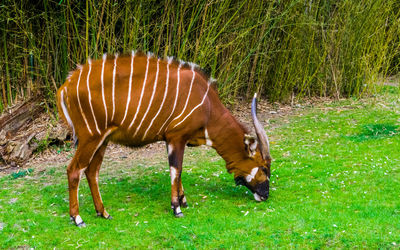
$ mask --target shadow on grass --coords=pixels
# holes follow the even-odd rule
[[[369,140],[374,140],[378,139],[389,138],[397,135],[400,134],[400,130],[399,126],[391,124],[369,124],[361,126],[361,130],[360,133],[353,135],[344,137],[348,139],[355,142],[361,142]]]
[[[123,201],[128,197],[134,197],[133,199],[149,201],[154,204],[169,204],[171,195],[170,193],[171,187],[169,174],[163,174],[161,175],[149,175],[140,179],[130,176],[122,178],[111,178],[107,180],[108,184],[104,185],[103,190],[106,190],[103,195],[105,201],[115,199]],[[185,194],[190,203],[204,201],[202,197],[218,196],[221,200],[232,200],[236,202],[251,199],[253,195],[249,195],[247,188],[240,186],[235,186],[233,178],[222,179],[214,178],[208,181],[205,181],[200,178],[201,174],[196,174],[186,175],[182,183],[185,188]],[[90,204],[90,199],[87,200]]]

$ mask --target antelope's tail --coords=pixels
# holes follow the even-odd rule
[[[64,84],[58,89],[57,94],[57,106],[59,115],[69,126],[72,130],[73,136],[74,146],[77,146],[78,142],[78,141],[73,123],[69,114],[68,107],[69,107],[68,103],[67,92],[67,88],[65,84]]]

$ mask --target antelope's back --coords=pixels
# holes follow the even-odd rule
[[[164,140],[166,134],[176,132],[189,134],[205,125],[210,111],[210,102],[207,97],[211,91],[209,79],[192,64],[186,64],[169,59],[165,60],[142,54],[133,54],[129,56],[103,57],[103,60],[90,61],[86,64],[77,68],[60,88],[58,92],[58,103],[65,102],[72,125],[78,137],[95,136],[100,136],[113,129],[110,139],[119,143],[131,146],[138,146],[159,140]],[[60,113],[64,115],[62,105],[58,104]]]

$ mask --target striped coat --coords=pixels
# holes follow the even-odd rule
[[[260,139],[248,138],[246,129],[239,123],[221,103],[215,90],[212,85],[213,80],[203,73],[195,64],[169,59],[165,60],[141,53],[132,52],[132,55],[107,57],[105,54],[101,60],[89,61],[84,66],[80,66],[68,76],[66,81],[58,91],[58,108],[61,116],[73,130],[74,138],[79,143],[74,158],[67,168],[70,200],[70,215],[77,225],[85,225],[79,214],[78,197],[78,187],[81,173],[85,172],[90,186],[96,210],[99,216],[109,218],[109,214],[105,211],[98,187],[98,173],[108,141],[135,147],[162,140],[166,141],[171,174],[171,205],[175,215],[179,217],[183,215],[180,208],[186,205],[181,179],[183,155],[185,145],[200,145],[204,144],[214,147],[227,163],[227,170],[234,173],[237,183],[248,186],[258,200],[264,200],[268,196],[270,156],[265,149],[265,141],[260,143]],[[241,179],[250,180],[242,183]]]

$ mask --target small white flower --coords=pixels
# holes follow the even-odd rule
[[[333,227],[337,227],[337,225],[335,224],[333,224]]]

